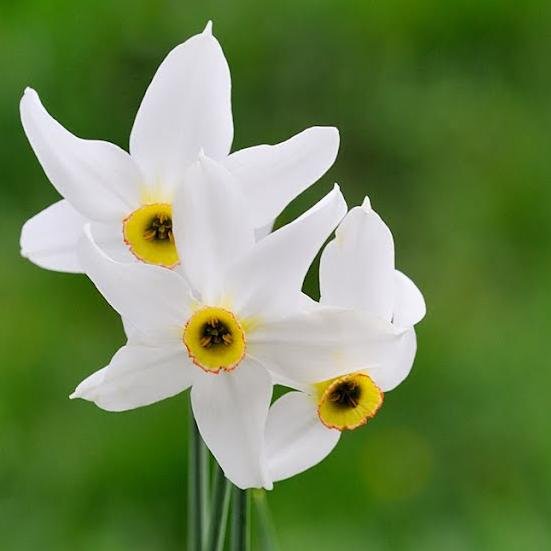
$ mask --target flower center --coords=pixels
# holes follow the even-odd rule
[[[171,268],[178,264],[179,259],[174,240],[172,225],[172,214],[171,205],[166,203],[156,203],[143,206],[131,213],[123,222],[123,234],[124,240],[133,254],[141,261],[166,267]]]
[[[167,239],[169,240],[173,240],[172,225],[172,219],[165,213],[156,214],[151,221],[148,228],[144,231],[144,238],[147,240],[157,240],[162,241]]]
[[[352,430],[366,423],[376,415],[383,402],[383,393],[366,373],[354,373],[319,383],[315,385],[318,399],[318,415],[323,424],[330,428],[335,428],[339,430]]]
[[[201,346],[204,348],[208,348],[219,345],[230,346],[233,340],[233,337],[231,332],[223,322],[216,318],[213,318],[206,323],[205,323],[202,329],[202,335],[200,341]]]
[[[328,400],[333,403],[335,407],[342,408],[356,408],[360,402],[361,396],[361,387],[356,381],[350,380],[345,380],[335,386],[328,395]]]
[[[183,341],[193,362],[207,372],[216,373],[222,370],[231,371],[237,366],[244,356],[245,352],[245,334],[242,326],[233,313],[223,308],[215,307],[205,307],[196,311],[189,320],[184,328]]]

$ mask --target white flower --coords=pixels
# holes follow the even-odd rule
[[[323,252],[320,265],[321,304],[370,312],[404,330],[401,340],[396,340],[392,354],[393,361],[382,364],[372,363],[367,359],[360,369],[352,366],[344,373],[332,378],[311,380],[309,385],[293,385],[301,390],[288,392],[271,406],[266,431],[266,449],[271,479],[275,481],[290,477],[311,467],[327,456],[339,441],[341,431],[354,429],[364,424],[376,414],[383,401],[383,392],[390,391],[406,378],[412,366],[416,349],[416,341],[413,326],[425,316],[424,298],[412,281],[394,267],[394,244],[390,230],[373,210],[367,198],[362,206],[352,209],[339,226],[334,240],[328,244]]]
[[[142,261],[172,268],[179,260],[174,243],[171,218],[174,195],[200,151],[223,164],[234,176],[246,198],[259,237],[270,231],[272,221],[292,199],[323,175],[335,160],[340,138],[335,128],[313,127],[276,146],[260,145],[229,154],[233,136],[230,71],[220,45],[212,34],[210,22],[202,33],[191,38],[171,51],[159,68],[148,89],[137,114],[130,138],[130,155],[112,143],[80,139],[69,132],[48,114],[35,91],[27,88],[21,102],[21,119],[28,138],[47,176],[63,198],[32,218],[24,225],[21,238],[21,254],[44,268],[67,272],[82,272],[76,249],[84,225],[89,222],[95,239],[112,257],[122,261]]]
[[[254,244],[246,209],[224,171],[203,157],[194,167],[199,184],[185,202],[178,193],[174,205],[174,229],[179,253],[194,269],[186,279],[179,272],[141,263],[123,264],[113,261],[88,237],[81,246],[81,260],[86,272],[109,302],[132,327],[128,343],[117,352],[109,365],[81,383],[72,396],[90,400],[106,410],[119,411],[146,405],[176,394],[191,386],[192,407],[201,435],[229,479],[239,487],[272,487],[264,452],[264,429],[272,392],[271,372],[292,380],[318,380],[338,375],[340,361],[355,370],[366,363],[383,364],[388,361],[396,336],[391,324],[339,308],[326,308],[304,311],[304,298],[300,291],[307,270],[318,250],[346,212],[344,200],[337,187],[303,216]],[[180,233],[190,238],[179,241]]]

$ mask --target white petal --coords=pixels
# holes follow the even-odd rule
[[[357,370],[373,367],[386,372],[404,371],[403,365],[396,361],[404,336],[390,322],[386,322],[366,312],[328,308],[320,308],[275,321],[262,323],[248,335],[248,353],[275,374],[297,383],[315,383]]]
[[[80,398],[95,402],[100,408],[110,411],[123,411],[151,404],[180,393],[192,384],[197,370],[190,362],[185,349],[182,345],[164,348],[156,348],[145,346],[126,345],[117,352],[108,366],[95,373],[83,381],[76,389],[70,398]]]
[[[77,244],[82,235],[83,227],[88,220],[81,215],[65,200],[61,200],[42,211],[27,221],[22,228],[21,239],[21,254],[39,266],[48,269],[62,272],[81,273],[82,269],[77,255]]]
[[[205,374],[194,383],[191,394],[193,411],[202,437],[224,472],[225,476],[240,488],[262,487],[271,488],[264,452],[264,434],[265,424],[272,393],[272,384],[268,372],[253,361],[245,360],[231,373]]]
[[[148,335],[139,331],[136,327],[125,318],[121,318],[122,323],[124,332],[127,338],[127,344],[132,345],[144,346],[153,347],[157,347],[157,343],[155,338]]]
[[[107,142],[80,139],[69,132],[50,116],[41,103],[37,93],[31,89],[27,89],[20,103],[21,118],[25,132],[48,178],[62,196],[66,198],[80,213],[93,220],[106,221],[121,219],[138,206],[141,175],[129,155],[117,146]]]
[[[163,340],[180,341],[183,328],[189,316],[190,298],[190,290],[184,278],[176,272],[157,266],[140,263],[125,264],[117,262],[108,257],[94,242],[89,227],[85,227],[85,235],[79,244],[79,258],[86,273],[113,308],[140,332]]]
[[[393,322],[400,327],[409,327],[414,325],[420,321],[426,315],[426,305],[422,294],[413,281],[400,271],[395,270],[395,282],[396,296]]]
[[[320,304],[305,293],[303,293],[305,292],[301,293],[301,310],[307,311],[311,310],[315,310],[320,308]]]
[[[296,381],[283,376],[278,373],[276,373],[269,371],[272,381],[273,385],[278,385],[282,386],[303,392],[308,392],[311,388],[311,384],[302,382],[300,383]]]
[[[265,225],[277,217],[292,200],[320,178],[334,163],[339,147],[339,134],[337,128],[327,127],[312,127],[285,141],[276,145],[261,145],[241,150],[230,155],[225,162],[226,166],[235,177],[250,203],[251,210],[254,214],[254,221],[256,228]]]
[[[270,474],[273,481],[285,479],[307,470],[321,461],[333,450],[340,438],[340,431],[327,428],[320,422],[316,409],[316,405],[312,397],[300,392],[289,392],[277,400],[271,407],[269,411],[266,428],[266,452]]]
[[[122,317],[121,320],[123,327],[124,332],[128,340],[135,340],[133,339],[139,340],[142,335],[134,325],[126,318]]]
[[[229,153],[233,136],[233,125],[231,111],[231,82],[229,69],[220,45],[207,26],[204,32],[191,38],[171,51],[162,63],[148,88],[136,117],[130,140],[130,152],[141,167],[148,184],[172,184],[180,178],[184,168],[194,161],[201,150],[213,159],[221,159]]]
[[[268,223],[262,226],[255,229],[255,237],[256,241],[259,241],[268,235],[272,232],[275,221],[276,220],[273,220]]]
[[[344,219],[337,230],[335,239],[326,246],[320,261],[320,282],[321,302],[328,305],[349,308],[363,308],[389,321],[391,320],[394,303],[394,245],[391,232],[378,215],[371,208],[367,199],[363,205],[352,209]]]
[[[365,366],[365,370],[381,390],[385,392],[391,391],[402,382],[409,374],[413,365],[416,352],[416,336],[413,328],[398,334],[393,346],[384,348],[381,347],[379,357],[377,363],[373,362]]]
[[[93,399],[88,397],[94,395],[98,387],[100,387],[103,382],[108,366],[106,366],[90,375],[79,384],[75,390],[68,398],[73,399],[80,398],[88,400],[93,401]],[[117,353],[120,352],[121,348]]]
[[[118,262],[133,263],[141,262],[133,255],[128,246],[124,243],[123,234],[123,226],[120,221],[108,224],[95,222],[90,224],[90,230],[94,241],[103,252],[113,260]]]
[[[177,192],[173,206],[174,234],[182,268],[194,288],[200,292],[203,300],[208,302],[215,289],[219,290],[221,280],[224,276],[228,266],[253,247],[255,240],[254,229],[250,221],[242,195],[235,185],[232,177],[225,168],[201,154],[200,159],[187,171],[184,186]]]
[[[321,246],[346,212],[346,204],[339,188],[336,184],[334,189],[313,207],[296,220],[259,241],[251,251],[229,271],[227,282],[227,293],[233,300],[235,309],[244,316],[255,316],[272,317],[289,313],[290,309],[296,309],[303,301],[300,291],[307,271]]]

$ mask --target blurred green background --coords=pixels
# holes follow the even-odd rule
[[[0,166],[2,197],[0,204],[0,548],[8,550],[176,550],[185,548],[186,436],[186,396],[180,396],[144,409],[110,415],[85,401],[70,402],[67,397],[80,380],[107,362],[124,337],[118,320],[85,277],[43,271],[19,257],[18,238],[23,221],[57,199],[25,139],[18,118],[18,100],[26,84],[37,88],[49,110],[77,135],[110,140],[126,148],[133,118],[147,84],[166,53],[212,20],[232,69],[236,148],[280,141],[312,124],[338,125],[343,140],[338,162],[321,183],[289,207],[282,220],[298,215],[339,180],[350,205],[358,204],[366,193],[394,231],[398,266],[413,277],[425,294],[429,313],[418,329],[419,349],[414,370],[406,382],[387,396],[383,410],[366,428],[345,435],[336,451],[318,467],[277,486],[269,496],[282,550],[551,550],[551,462],[549,333],[551,329],[551,71],[551,5],[548,1],[471,0],[365,1],[338,0],[222,1],[0,0]],[[307,287],[315,294],[317,282],[311,273]]]

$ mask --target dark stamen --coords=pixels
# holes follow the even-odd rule
[[[147,240],[163,241],[167,240],[173,241],[172,224],[172,219],[166,214],[162,213],[155,216],[147,227],[144,233],[144,238]]]
[[[358,406],[361,395],[361,386],[354,381],[346,380],[337,385],[331,392],[328,399],[340,408],[354,408]]]
[[[212,318],[203,326],[200,343],[203,348],[209,348],[214,345],[223,345],[228,346],[233,342],[233,337],[230,331],[225,324],[216,318]]]

